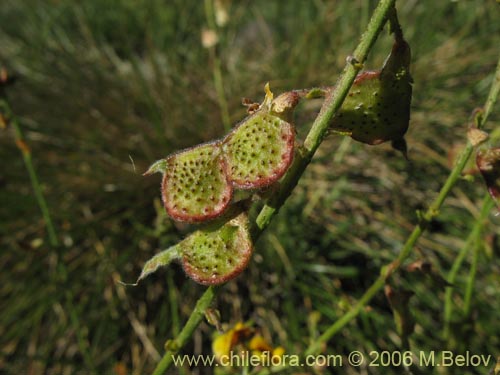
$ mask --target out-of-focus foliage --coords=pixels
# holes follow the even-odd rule
[[[64,373],[148,373],[154,366],[166,340],[179,331],[201,291],[177,266],[157,273],[135,288],[125,288],[116,281],[135,281],[146,258],[184,238],[193,228],[169,221],[160,205],[159,178],[141,176],[150,163],[174,151],[219,137],[224,133],[213,78],[213,56],[202,46],[201,35],[207,24],[202,0],[85,0],[1,0],[0,5],[0,63],[19,77],[8,93],[13,110],[20,118],[62,245],[55,250],[46,243],[44,226],[23,163],[9,129],[0,131],[0,258],[3,272],[0,277],[0,370],[7,373],[59,374]],[[224,287],[217,303],[223,322],[254,321],[267,341],[285,348],[287,353],[299,353],[313,338],[354,303],[379,272],[379,267],[394,258],[416,220],[416,212],[435,196],[452,164],[456,145],[464,144],[470,111],[485,101],[500,46],[500,7],[495,1],[423,1],[398,1],[400,20],[412,49],[413,103],[408,135],[409,163],[387,145],[374,147],[357,144],[338,136],[328,138],[278,217],[257,245],[248,269]],[[219,28],[217,49],[232,123],[236,123],[246,115],[240,99],[247,96],[260,103],[263,84],[269,80],[274,91],[333,84],[366,24],[376,1],[278,1],[229,1],[227,24]],[[466,351],[499,356],[500,271],[498,229],[491,225],[486,235],[487,250],[480,255],[471,316],[464,321],[457,309],[451,342],[442,342],[444,290],[428,280],[400,281],[416,294],[410,301],[416,332],[409,338],[417,349]],[[485,190],[478,176],[461,182],[419,244],[415,258],[424,258],[446,276],[476,216]],[[331,353],[398,349],[400,344],[388,302],[382,294],[326,348]],[[313,101],[299,107],[295,118],[299,138],[305,133],[321,104]],[[210,353],[211,326],[201,325],[187,353]],[[376,44],[366,68],[378,68],[390,49],[391,38],[385,34]],[[466,267],[458,273],[454,301],[460,309],[468,271]],[[174,368],[172,374],[210,373],[210,369],[192,370]],[[485,130],[498,128],[499,114],[496,110]],[[380,374],[401,373],[399,369],[380,368]],[[68,299],[76,309],[68,311]]]

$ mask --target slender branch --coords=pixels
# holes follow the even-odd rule
[[[393,8],[396,0],[381,0],[374,12],[368,26],[352,56],[348,60],[334,91],[330,91],[324,102],[321,110],[313,124],[304,142],[304,146],[285,176],[280,189],[268,204],[264,206],[257,218],[255,225],[251,229],[253,238],[256,239],[269,224],[274,216],[293,190],[302,174],[314,155],[326,134],[331,118],[339,110],[367,56],[381,31],[387,19],[389,11]],[[202,319],[204,311],[210,304],[215,297],[216,291],[213,287],[209,287],[200,298],[188,321],[177,338],[173,341],[175,345],[165,353],[152,375],[162,375],[173,363],[173,357],[186,343]]]
[[[152,375],[159,375],[164,374],[167,369],[172,365],[174,357],[187,342],[191,337],[194,331],[202,321],[205,315],[205,311],[211,304],[217,293],[217,287],[212,286],[207,288],[203,295],[199,299],[188,320],[178,336],[173,340],[166,342],[167,351],[157,365]]]
[[[398,269],[401,265],[409,256],[415,244],[424,231],[428,223],[437,215],[444,201],[459,178],[463,170],[473,151],[473,147],[469,141],[466,146],[460,154],[456,163],[449,175],[438,195],[431,204],[427,210],[420,218],[419,222],[411,233],[396,260],[382,268],[380,275],[359,300],[350,310],[334,323],[313,343],[306,350],[305,355],[313,354],[319,352],[323,344],[329,340],[343,328],[347,324],[358,315],[361,311],[376,294],[383,288],[386,278],[393,272]],[[477,120],[477,124],[478,128],[482,129],[497,99],[500,88],[500,58],[499,60],[490,91],[487,98],[483,113]]]
[[[401,42],[404,41],[402,29],[398,19],[396,10],[394,7],[393,9],[389,14],[389,20],[391,32],[394,33],[394,36],[397,42]]]

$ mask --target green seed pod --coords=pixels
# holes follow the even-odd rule
[[[175,220],[190,222],[200,222],[220,216],[231,200],[233,192],[232,186],[227,177],[226,165],[219,142],[215,142],[201,145],[179,152],[153,164],[146,174],[157,172],[163,172],[163,178],[161,190],[163,202],[167,212]]]
[[[253,247],[248,228],[248,219],[245,213],[242,213],[229,221],[217,230],[200,230],[195,232],[179,244],[182,257],[182,264],[184,269],[188,276],[198,283],[206,285],[220,284],[232,279],[241,273],[246,267],[253,251]]]
[[[173,261],[180,261],[187,275],[198,283],[206,285],[214,285],[223,283],[239,275],[246,267],[252,255],[253,247],[248,227],[248,219],[246,213],[240,213],[223,224],[213,223],[204,229],[195,231],[182,241],[168,249],[161,252],[146,262],[135,285],[150,274],[155,272],[161,267],[169,265]]]
[[[264,110],[260,110],[239,124],[223,141],[223,150],[226,158],[229,178],[235,187],[242,189],[253,189],[268,186],[280,179],[284,174],[293,160],[295,136],[295,131],[292,125],[279,117]]]
[[[356,140],[373,146],[387,141],[392,141],[395,147],[404,151],[405,145],[403,137],[408,128],[410,115],[410,108],[412,93],[412,80],[409,70],[411,52],[409,46],[404,40],[395,43],[381,71],[369,71],[361,73],[356,79],[341,109],[332,120],[331,130],[339,134],[349,135]]]

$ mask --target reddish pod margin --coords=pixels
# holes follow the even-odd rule
[[[166,160],[166,167],[162,182],[161,190],[163,203],[168,214],[175,220],[194,223],[206,221],[220,216],[226,209],[232,198],[233,188],[227,177],[227,166],[221,151],[220,142],[216,141],[200,145],[181,151],[170,156]]]
[[[294,154],[295,132],[293,125],[277,116],[260,110],[246,119],[232,130],[223,141],[223,152],[227,162],[229,179],[236,188],[243,189],[256,189],[269,186],[281,178],[292,163]]]

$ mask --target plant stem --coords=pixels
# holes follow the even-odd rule
[[[220,59],[213,47],[211,52],[213,64],[213,76],[214,84],[217,94],[223,125],[226,132],[228,132],[231,128],[231,122],[229,114],[228,105],[224,90],[224,86]]]
[[[382,268],[380,275],[359,300],[350,310],[334,323],[313,343],[305,350],[305,355],[313,354],[319,352],[322,345],[328,341],[348,323],[357,316],[360,312],[375,295],[383,288],[386,278],[393,272],[400,267],[404,260],[408,258],[416,242],[424,231],[428,223],[437,215],[444,201],[459,178],[465,166],[473,151],[473,147],[469,141],[459,156],[457,161],[440,191],[425,213],[420,218],[418,223],[408,238],[396,260]],[[500,58],[496,68],[495,75],[485,104],[484,111],[477,121],[478,128],[482,129],[497,99],[500,88]]]
[[[174,357],[188,341],[191,337],[194,331],[202,321],[205,315],[205,310],[209,307],[216,295],[218,288],[213,286],[207,288],[198,301],[188,320],[179,335],[173,340],[166,342],[167,351],[157,365],[152,375],[159,375],[164,374],[167,369],[172,365]]]
[[[495,204],[488,194],[483,202],[483,205],[480,214],[475,223],[464,245],[456,258],[448,275],[447,279],[448,283],[453,284],[460,268],[469,250],[473,247],[474,253],[475,255],[478,251],[481,241],[480,239],[488,214]],[[445,340],[448,340],[450,335],[450,328],[453,305],[452,303],[453,287],[446,288],[445,296],[444,317],[444,323],[443,336]],[[464,314],[467,315],[470,308],[470,302],[474,277],[472,268],[468,283],[466,295],[466,302],[464,302]]]

